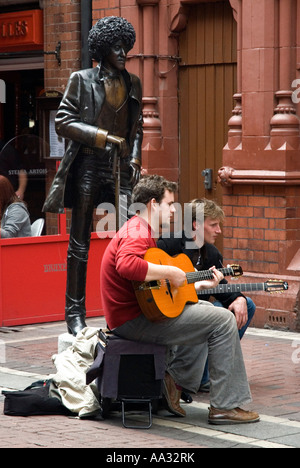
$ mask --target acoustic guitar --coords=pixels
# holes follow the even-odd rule
[[[161,321],[167,317],[172,318],[179,316],[187,303],[198,303],[198,298],[197,293],[193,284],[198,281],[214,279],[211,270],[203,271],[195,271],[192,262],[185,254],[181,254],[175,257],[171,257],[161,249],[155,248],[150,248],[147,252],[144,258],[147,261],[154,264],[172,266],[178,267],[186,273],[186,282],[182,287],[176,288],[172,285],[168,279],[156,281],[144,282],[133,282],[135,293],[139,304],[144,315],[151,321]],[[227,268],[218,269],[225,276],[238,277],[243,274],[242,268],[238,265],[232,265]]]
[[[214,296],[218,294],[230,293],[243,292],[252,292],[263,291],[271,293],[280,293],[284,291],[288,290],[288,283],[282,280],[273,280],[271,279],[263,283],[255,283],[233,284],[219,284],[216,288],[212,289],[208,289],[197,292],[198,297],[206,295]]]

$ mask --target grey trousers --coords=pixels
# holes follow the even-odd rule
[[[195,393],[198,391],[205,363],[203,357],[203,347],[208,347],[208,354],[211,389],[210,394],[211,405],[219,409],[233,409],[251,401],[251,395],[248,383],[235,316],[226,309],[215,307],[210,302],[200,301],[196,304],[187,305],[179,317],[165,320],[161,322],[151,322],[142,315],[135,319],[126,323],[115,329],[114,333],[126,339],[160,344],[175,348],[169,361],[167,370],[177,384]]]

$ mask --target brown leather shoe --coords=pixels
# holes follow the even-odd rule
[[[181,395],[181,390],[177,389],[174,381],[171,376],[167,373],[166,372],[165,378],[163,384],[163,393],[166,400],[167,406],[168,411],[177,416],[183,417],[187,416],[185,410],[181,407],[179,403]]]
[[[260,418],[258,413],[254,412],[246,411],[239,408],[236,408],[232,410],[220,410],[210,406],[209,411],[209,415],[208,420],[209,424],[220,425],[245,424],[259,422]]]

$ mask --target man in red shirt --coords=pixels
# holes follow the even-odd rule
[[[225,309],[217,308],[208,302],[200,301],[196,304],[188,304],[177,318],[167,318],[160,322],[150,322],[141,311],[136,298],[132,281],[154,281],[168,279],[174,288],[178,288],[186,284],[186,273],[174,266],[157,265],[143,260],[148,248],[156,247],[156,240],[159,236],[159,229],[163,224],[170,225],[171,218],[175,211],[174,202],[174,195],[177,189],[176,183],[166,181],[162,176],[146,176],[137,184],[133,191],[133,203],[138,204],[139,214],[127,222],[110,242],[103,257],[101,269],[101,288],[102,302],[107,323],[112,332],[126,339],[170,346],[194,346],[204,342],[208,342],[211,383],[209,422],[213,424],[228,424],[256,422],[260,419],[257,413],[242,410],[238,407],[252,400],[245,369],[236,322],[232,313]],[[185,416],[185,411],[179,404],[182,387],[192,392],[198,392],[200,381],[197,355],[191,362],[190,353],[186,360],[181,352],[179,360],[174,353],[168,365],[164,386],[164,391],[169,411],[178,416]],[[195,283],[196,290],[214,287],[224,277],[214,268],[214,280]]]

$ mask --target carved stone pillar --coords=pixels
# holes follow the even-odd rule
[[[278,149],[282,147],[282,145],[286,144],[290,145],[290,149],[299,149],[299,119],[292,101],[292,91],[278,91],[276,94],[278,104],[274,111],[275,113],[271,121],[271,149]]]
[[[292,83],[299,77],[300,64],[300,33],[298,28],[300,16],[300,0],[230,0],[234,16],[238,24],[237,48],[238,52],[237,90],[239,94],[233,114],[228,123],[228,139],[223,151],[223,166],[219,171],[219,181],[224,188],[223,206],[226,213],[226,224],[223,229],[224,236],[223,251],[225,263],[237,262],[243,266],[245,281],[264,279],[267,274],[289,282],[289,290],[275,300],[263,293],[253,298],[256,304],[256,312],[253,324],[258,326],[282,324],[291,329],[299,326],[300,248],[300,213],[298,201],[300,197],[300,128],[299,124],[300,108],[293,101]],[[299,314],[296,324],[294,310]]]
[[[291,149],[298,149],[299,145],[299,119],[296,114],[296,109],[292,101],[292,96],[291,85],[295,77],[296,55],[296,8],[297,6],[295,0],[283,0],[279,2],[279,23],[278,27],[279,47],[279,82],[280,90],[275,93],[278,103],[275,109],[274,114],[271,120],[271,139],[270,143],[272,149],[278,149],[287,143]]]
[[[142,7],[143,35],[143,105],[144,131],[143,148],[150,145],[152,149],[159,149],[161,146],[161,122],[159,117],[157,93],[155,87],[156,46],[155,42],[156,38],[156,30],[155,25],[156,21],[155,16],[155,12],[160,0],[137,0],[138,5]]]
[[[238,93],[234,95],[234,99],[236,102],[236,106],[232,112],[233,116],[229,119],[228,124],[229,129],[228,134],[228,141],[227,145],[228,149],[236,149],[242,145],[242,94]]]

